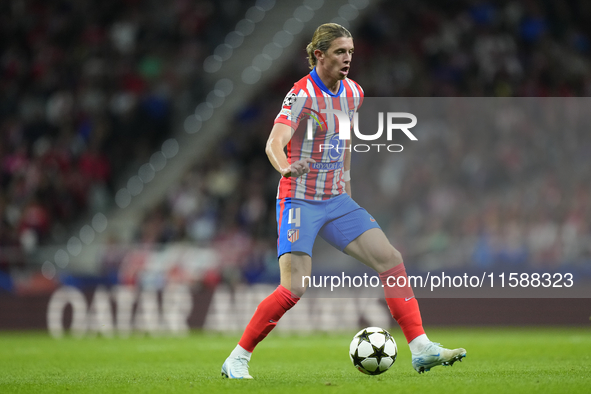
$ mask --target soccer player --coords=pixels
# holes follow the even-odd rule
[[[418,304],[409,286],[397,293],[389,292],[388,277],[391,283],[401,277],[407,278],[401,254],[392,246],[375,220],[351,198],[350,155],[350,141],[338,138],[339,128],[334,116],[327,114],[326,110],[339,110],[351,116],[360,106],[364,95],[361,87],[348,77],[354,48],[352,36],[348,30],[336,23],[327,23],[318,27],[307,47],[308,58],[312,71],[296,83],[285,99],[267,141],[266,152],[272,165],[281,175],[277,200],[278,248],[281,282],[275,291],[260,303],[237,345],[222,366],[222,376],[234,379],[253,379],[248,370],[248,363],[257,344],[263,340],[286,312],[294,306],[305,292],[307,283],[302,283],[302,277],[311,275],[312,259],[312,247],[317,234],[336,248],[357,259],[378,272],[386,290],[386,300],[391,313],[400,326],[409,344],[412,355],[412,365],[417,372],[422,373],[437,365],[450,365],[466,356],[465,349],[446,349],[428,339],[423,328]],[[297,133],[299,121],[307,116],[315,120],[315,130],[311,141],[308,133]]]

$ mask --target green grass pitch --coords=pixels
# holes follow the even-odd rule
[[[67,338],[56,340],[43,333],[0,333],[0,393],[205,393],[298,393],[411,393],[450,392],[455,393],[591,393],[591,328],[524,328],[433,328],[428,330],[430,337],[448,347],[466,347],[468,354],[467,358],[451,367],[437,367],[420,376],[411,368],[410,353],[398,328],[391,330],[399,346],[399,358],[390,370],[379,376],[366,376],[354,369],[348,357],[348,345],[354,333],[316,334],[286,336],[273,333],[259,347],[253,356],[250,371],[256,380],[250,381],[227,380],[220,377],[221,365],[239,337],[196,332],[185,338],[156,338],[135,336],[127,339],[88,338],[84,339]]]

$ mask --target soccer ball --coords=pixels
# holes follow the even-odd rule
[[[390,333],[383,329],[378,327],[369,327],[359,331],[354,337],[350,345],[349,355],[354,366],[362,373],[372,375],[378,375],[386,371],[393,365],[396,360],[397,354],[397,345]]]

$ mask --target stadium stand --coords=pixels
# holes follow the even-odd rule
[[[174,2],[143,8],[141,1],[42,1],[10,2],[1,6],[0,97],[0,155],[1,159],[0,226],[0,265],[6,273],[10,266],[27,265],[26,252],[38,244],[65,242],[66,228],[83,215],[109,208],[119,178],[148,157],[169,134],[171,125],[188,114],[188,103],[195,103],[207,91],[200,66],[252,2],[228,1]],[[453,138],[435,137],[412,151],[415,156],[389,163],[376,184],[360,184],[377,192],[369,196],[356,194],[363,206],[374,207],[378,220],[407,259],[426,269],[451,261],[460,266],[582,266],[591,260],[590,175],[582,169],[591,140],[583,124],[573,124],[566,133],[540,133],[532,128],[505,136],[459,128]],[[351,77],[363,86],[367,97],[585,97],[590,93],[589,63],[591,6],[584,0],[442,2],[433,0],[416,0],[404,2],[376,2],[352,28],[356,49]],[[270,83],[256,88],[258,93],[236,114],[223,142],[211,147],[153,209],[148,211],[135,231],[134,241],[147,247],[184,243],[216,249],[221,263],[205,277],[212,282],[252,282],[272,280],[276,274],[274,201],[278,177],[264,156],[264,145],[279,105],[292,83],[307,72],[303,41],[291,46],[293,61]],[[358,155],[355,171],[373,171],[374,162]],[[464,209],[468,200],[473,209]],[[110,259],[110,268],[119,266]]]
[[[73,227],[90,214],[111,209],[115,188],[138,163],[144,161],[171,132],[174,117],[186,113],[186,105],[201,99],[207,87],[202,75],[203,60],[209,55],[254,1],[176,1],[168,2],[118,1],[31,1],[4,1],[0,7],[0,184],[0,267],[7,272],[9,264],[24,266],[27,255],[41,245],[64,243]]]

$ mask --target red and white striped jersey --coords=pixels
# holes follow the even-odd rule
[[[364,95],[363,91],[359,84],[348,78],[343,79],[339,90],[335,95],[326,87],[314,69],[306,76],[294,84],[284,100],[281,110],[275,119],[275,123],[282,123],[292,127],[292,137],[287,146],[287,157],[290,164],[295,161],[307,158],[312,158],[317,162],[310,164],[310,172],[297,178],[290,178],[282,177],[279,183],[277,198],[295,198],[313,200],[325,200],[345,193],[344,168],[344,156],[351,153],[345,149],[345,140],[339,139],[339,128],[337,116],[324,114],[322,110],[339,110],[348,115],[352,127],[354,114],[361,105]],[[310,126],[313,133],[313,139],[308,138]]]

